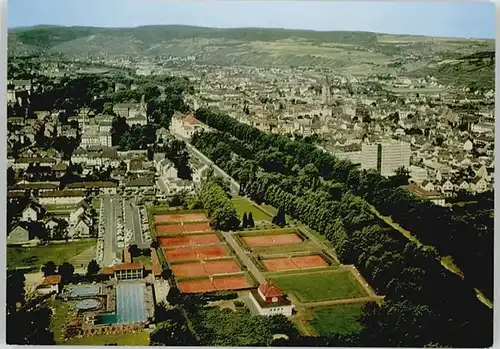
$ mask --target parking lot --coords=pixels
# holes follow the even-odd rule
[[[123,200],[123,214],[125,222],[125,243],[128,245],[136,244],[139,246],[149,246],[152,241],[149,229],[147,214],[146,210],[143,206],[137,207],[133,201],[129,200]]]
[[[121,212],[120,208],[121,202],[121,198],[107,196],[100,199],[102,200],[99,212],[98,242],[97,247],[97,259],[98,263],[104,266],[109,266],[120,262],[121,260],[116,254],[125,246],[123,240],[123,226],[121,218]]]

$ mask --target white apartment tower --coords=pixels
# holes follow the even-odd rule
[[[388,177],[394,175],[396,170],[401,167],[409,168],[411,152],[410,144],[405,142],[394,140],[385,140],[381,142],[373,144],[369,143],[362,143],[361,165],[361,169],[374,169],[383,176]]]

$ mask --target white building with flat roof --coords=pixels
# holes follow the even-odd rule
[[[364,143],[362,144],[361,157],[361,169],[363,170],[378,169],[378,153],[379,145],[377,144]]]
[[[410,147],[410,143],[399,141],[393,140],[388,141],[383,141],[381,144],[381,150],[380,154],[381,158],[380,163],[380,174],[387,177],[395,174],[396,169],[403,167],[408,168],[410,164],[411,151]]]
[[[374,169],[383,176],[388,177],[395,174],[396,169],[403,167],[408,168],[410,164],[411,151],[409,143],[390,139],[392,140],[384,140],[378,143],[363,143],[361,153],[361,169],[364,170]]]

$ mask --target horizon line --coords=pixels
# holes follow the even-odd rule
[[[186,24],[151,24],[132,26],[123,26],[119,27],[105,26],[79,25],[42,24],[34,24],[27,26],[19,26],[11,27],[7,26],[7,31],[14,30],[27,29],[39,27],[50,27],[73,28],[83,28],[106,29],[134,29],[148,27],[186,27],[206,29],[231,30],[252,29],[261,29],[291,31],[298,31],[322,33],[335,32],[348,32],[367,33],[383,35],[389,35],[406,36],[431,38],[448,39],[477,40],[496,40],[496,38],[455,36],[437,36],[421,34],[417,34],[381,32],[361,30],[342,30],[328,29],[324,30],[318,29],[289,28],[271,27],[217,27],[201,26]]]

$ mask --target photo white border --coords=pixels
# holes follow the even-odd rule
[[[2,120],[1,133],[4,141],[0,143],[0,152],[6,169],[7,165],[6,141],[7,137],[7,111],[5,106],[7,105],[6,93],[7,89],[7,33],[8,21],[7,0],[0,0],[0,62],[1,66],[0,70],[2,74],[1,81],[1,88],[0,101],[2,106],[0,114]],[[7,234],[6,229],[6,215],[4,212],[0,219],[1,224],[0,228],[4,243],[0,243],[0,254],[2,257],[0,264],[0,280],[4,280],[3,285],[0,289],[0,345],[3,347],[12,347],[6,344],[6,311],[5,307],[6,301],[6,238]],[[500,72],[498,68],[498,53],[500,49],[500,44],[496,40],[496,59],[495,104],[495,139],[499,139],[500,132],[499,127],[500,123],[496,106],[500,96],[499,86]],[[0,171],[0,183],[2,198],[0,211],[6,212],[7,189],[6,184],[6,171]],[[498,320],[498,309],[494,306],[494,338],[493,347],[500,347],[497,342],[500,331],[500,324]],[[495,28],[496,38],[500,32],[500,0],[492,0],[495,6]],[[496,279],[500,265],[499,248],[496,248],[500,245],[495,240],[494,269]],[[495,166],[498,170],[500,163],[497,141],[495,144]],[[495,213],[494,221],[495,233],[495,238],[498,238],[498,233],[500,229],[500,224]],[[495,287],[494,292],[494,300],[500,299],[500,292],[499,287]],[[495,189],[495,208],[499,203],[499,195]],[[467,2],[465,1],[445,1],[448,2]],[[66,347],[82,348],[78,346],[68,346]],[[423,0],[426,2],[435,2],[432,0]],[[102,348],[105,346],[94,346],[97,348]],[[53,348],[50,346],[40,346],[42,347]],[[14,346],[20,348],[25,346]],[[497,183],[494,184],[496,189]],[[162,0],[168,2],[168,0]]]

